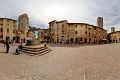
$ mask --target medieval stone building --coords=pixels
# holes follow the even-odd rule
[[[27,39],[34,39],[34,31],[32,31],[30,26],[29,25],[29,18],[27,14],[23,14],[19,16],[18,20],[18,24],[17,37],[17,42],[20,42],[25,43]]]
[[[17,28],[16,23],[17,21],[12,19],[6,18],[0,18],[0,41],[3,40],[8,40],[9,38],[10,41],[14,41],[16,36],[16,26]]]
[[[120,31],[115,31],[115,27],[112,27],[111,29],[111,33],[108,34],[108,41],[111,43],[115,43],[120,42]]]
[[[38,40],[41,42],[45,42],[43,41],[49,42],[49,29],[40,29],[38,32]]]
[[[51,42],[58,43],[102,43],[103,40],[107,40],[107,30],[103,29],[103,18],[99,17],[98,16],[97,22],[97,26],[92,25],[85,23],[69,23],[65,20],[61,21],[57,21],[55,20],[49,23],[50,35]]]

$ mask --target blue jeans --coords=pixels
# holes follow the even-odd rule
[[[16,48],[16,53],[19,54],[21,50],[18,48]]]

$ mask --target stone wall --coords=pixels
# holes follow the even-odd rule
[[[2,40],[6,40],[6,38],[7,36],[9,40],[12,41],[15,39],[16,35],[16,23],[17,21],[12,19],[4,18],[0,18],[0,29],[2,29],[2,31],[0,31],[0,36],[2,36],[0,39]]]

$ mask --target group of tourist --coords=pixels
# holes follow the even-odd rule
[[[16,46],[15,54],[20,54],[20,52],[21,52],[23,47],[21,43],[17,48]],[[3,44],[5,44],[4,47],[6,47],[6,53],[10,53],[9,52],[10,45],[8,44],[10,44],[9,41],[7,41]],[[14,43],[15,45],[15,42]]]
[[[15,54],[20,54],[23,48],[23,46],[21,42],[20,45],[16,47]],[[6,53],[9,53],[10,44],[9,40],[8,40],[4,42],[4,47],[6,47]],[[44,43],[44,47],[47,47],[47,44],[45,40]],[[25,44],[28,46],[27,44],[29,43],[30,44],[32,42],[28,42]],[[13,41],[13,44],[16,45],[15,41]]]

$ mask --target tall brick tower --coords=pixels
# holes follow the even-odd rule
[[[101,28],[103,28],[103,17],[98,17],[97,20],[97,26]]]
[[[111,33],[114,32],[115,32],[115,27],[111,27]]]
[[[29,23],[29,19],[27,14],[23,14],[19,16],[18,21],[18,30],[24,32],[25,36],[26,36],[27,31],[28,33]]]

